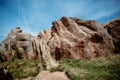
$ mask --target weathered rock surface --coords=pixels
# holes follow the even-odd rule
[[[3,41],[0,45],[0,60],[4,61],[7,60],[12,56],[13,56],[16,50],[16,36],[17,34],[22,32],[23,31],[19,28],[21,27],[18,27],[12,30],[11,31],[8,35],[6,39],[4,40]]]
[[[102,26],[107,29],[108,33],[111,35],[113,43],[115,46],[115,52],[116,52],[120,51],[120,17],[115,19],[114,19],[110,21],[103,24]]]
[[[58,65],[57,60],[59,60],[62,58],[68,58],[75,59],[86,58],[88,59],[101,56],[108,55],[112,53],[114,49],[114,47],[111,36],[108,34],[107,29],[104,28],[94,20],[81,20],[77,18],[74,17],[70,18],[62,17],[60,20],[52,22],[52,28],[50,29],[45,30],[39,33],[37,37],[32,36],[31,34],[22,32],[23,31],[19,28],[14,29],[10,32],[8,36],[2,43],[0,47],[0,59],[3,60],[7,60],[15,53],[17,53],[17,55],[19,58],[26,59],[40,59],[44,60],[46,64],[48,69],[54,66],[56,66]]]
[[[17,54],[19,58],[26,59],[26,58],[29,59],[34,59],[36,56],[33,51],[33,47],[32,42],[33,44],[32,39],[32,35],[28,33],[18,33],[16,37],[16,43],[17,53],[19,54]]]

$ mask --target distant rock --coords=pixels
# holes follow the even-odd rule
[[[37,37],[31,35],[31,34],[23,32],[22,31],[19,27],[14,29],[9,33],[7,38],[1,43],[0,48],[0,60],[9,60],[9,58],[14,57],[16,53],[17,55],[17,57],[21,59],[40,59],[45,61],[47,69],[49,69],[58,65],[58,60],[65,58],[78,59],[85,58],[89,59],[101,56],[109,55],[109,54],[113,53],[114,49],[114,47],[111,36],[109,35],[107,31],[109,31],[103,27],[101,27],[101,25],[94,20],[80,20],[79,18],[73,17],[69,18],[65,17],[62,17],[60,20],[52,22],[52,27],[39,33]]]
[[[115,46],[115,53],[120,52],[120,17],[115,19],[114,19],[110,21],[103,24],[102,27],[106,28],[109,34],[111,35],[113,43]]]

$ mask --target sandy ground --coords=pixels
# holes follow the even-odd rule
[[[71,80],[69,79],[68,78],[65,73],[66,72],[55,72],[45,71],[41,71],[34,80]]]

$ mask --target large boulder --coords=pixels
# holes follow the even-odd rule
[[[120,52],[120,17],[115,19],[114,19],[110,21],[103,24],[102,27],[105,27],[103,28],[107,29],[108,33],[111,35],[113,43],[115,46],[115,53],[118,52]]]
[[[16,36],[17,34],[22,32],[23,31],[19,28],[21,27],[17,27],[17,28],[11,30],[11,31],[8,35],[5,40],[4,39],[0,45],[0,60],[4,61],[7,60],[12,56],[14,56],[16,49]]]
[[[11,30],[11,31],[8,35],[4,41],[3,39],[3,41],[0,45],[0,60],[5,61],[5,60],[9,60],[11,57],[15,57],[15,56],[22,59],[35,59],[36,57],[36,50],[35,50],[36,48],[34,44],[35,43],[34,39],[37,37],[33,37],[31,34],[23,32],[22,31],[20,27],[18,27],[16,28]]]
[[[36,56],[36,54],[33,54],[33,48],[32,39],[32,35],[28,33],[23,33],[25,32],[22,33],[18,33],[16,37],[16,42],[17,54],[19,58],[26,59],[34,59]]]

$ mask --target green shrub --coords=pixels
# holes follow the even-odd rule
[[[29,77],[32,76],[30,77],[36,76],[39,72],[40,66],[37,65],[42,62],[39,60],[33,60],[23,59],[13,58],[15,59],[11,59],[3,63],[2,62],[3,67],[7,68],[9,70],[12,75],[14,79],[19,78],[24,78]]]
[[[59,70],[65,71],[68,76],[71,80],[120,80],[120,54],[111,56],[105,57],[103,57],[95,59],[87,60],[86,59],[76,60],[66,59],[68,58],[63,59],[60,61],[60,65],[56,68],[51,69],[51,71],[61,71]]]

